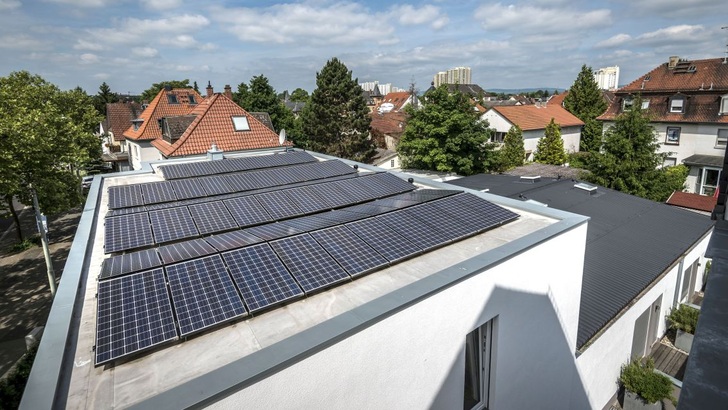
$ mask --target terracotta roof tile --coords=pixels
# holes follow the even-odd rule
[[[198,105],[190,114],[196,116],[183,135],[173,144],[161,139],[156,139],[151,143],[166,157],[170,157],[205,154],[214,142],[220,150],[227,152],[267,148],[274,148],[279,146],[278,135],[234,102],[222,94],[216,94]],[[232,119],[235,116],[247,116],[250,131],[235,131]],[[290,141],[285,145],[291,145]]]
[[[106,104],[106,119],[105,123],[106,131],[113,133],[115,141],[123,141],[124,137],[123,133],[130,127],[132,123],[131,121],[139,116],[142,111],[141,104],[134,102],[119,102],[115,103],[110,103]]]
[[[381,114],[374,112],[370,114],[371,118],[371,122],[370,126],[373,131],[378,131],[385,135],[398,136],[402,134],[407,121],[407,116],[405,113],[397,112],[390,112]]]
[[[694,193],[690,193],[678,191],[675,191],[666,202],[667,204],[701,211],[710,212],[714,209],[717,201],[717,197],[701,195]]]
[[[152,140],[162,138],[162,132],[159,126],[159,121],[161,118],[179,116],[188,114],[198,106],[203,100],[201,96],[191,88],[182,88],[169,90],[162,89],[138,118],[144,120],[136,131],[130,126],[124,133],[124,137],[134,140]],[[191,104],[190,97],[194,99]]]
[[[522,105],[520,106],[494,106],[489,110],[495,110],[513,124],[517,125],[524,131],[545,129],[552,118],[558,124],[562,127],[573,126],[580,126],[584,124],[583,122],[559,105],[547,105],[543,106],[531,105]]]
[[[393,111],[397,111],[401,109],[405,103],[410,97],[410,92],[406,91],[400,92],[390,92],[383,98],[382,103],[392,103],[394,106]]]

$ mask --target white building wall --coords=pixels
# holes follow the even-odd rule
[[[141,163],[146,162],[157,161],[163,159],[159,151],[153,146],[152,146],[150,141],[134,141],[126,139],[129,152],[129,161],[133,170],[137,170],[141,169]]]
[[[359,409],[445,409],[462,408],[464,385],[464,347],[466,334],[496,317],[494,337],[491,404],[494,409],[564,408],[570,397],[577,408],[585,408],[587,400],[576,371],[574,357],[586,231],[584,224],[547,241],[502,263],[421,301],[311,356],[213,404],[213,408],[230,409],[246,408],[287,409],[293,408],[328,409],[350,408]]]
[[[653,303],[656,299],[662,296],[658,318],[657,341],[663,336],[667,329],[666,317],[675,304],[675,290],[681,285],[678,281],[682,275],[680,268],[685,270],[697,259],[701,260],[695,290],[702,288],[703,273],[705,265],[704,255],[711,235],[708,235],[691,251],[683,258],[684,264],[675,266],[641,298],[599,336],[576,360],[580,375],[589,397],[590,408],[601,409],[612,399],[617,390],[617,380],[619,376],[621,365],[630,360],[635,322]],[[576,403],[572,403],[570,408],[577,408],[579,397]]]

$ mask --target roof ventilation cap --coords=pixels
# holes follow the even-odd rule
[[[519,180],[520,182],[533,183],[540,182],[541,178],[540,174],[539,176],[521,176]]]

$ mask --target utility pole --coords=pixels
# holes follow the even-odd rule
[[[31,190],[35,212],[37,228],[40,234],[45,260],[47,267],[47,273],[52,297],[55,297],[56,291],[56,282],[50,253],[48,245],[47,230],[47,225],[45,217],[41,214],[35,189],[31,186]]]

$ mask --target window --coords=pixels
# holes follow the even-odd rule
[[[490,397],[492,393],[490,380],[492,371],[492,357],[494,349],[493,343],[494,337],[493,327],[495,319],[493,319],[466,335],[465,349],[464,400],[463,410],[480,409],[486,409],[489,407]]]
[[[246,116],[233,116],[232,119],[235,131],[245,131],[250,130],[249,124]]]
[[[679,145],[680,135],[680,127],[667,127],[665,144],[675,145]]]
[[[390,162],[390,167],[394,168],[395,166],[395,159],[391,159]]]
[[[670,101],[670,112],[673,113],[683,113],[684,111],[684,104],[685,100],[684,98],[680,96],[681,97],[673,97]]]
[[[641,107],[642,110],[648,109],[650,100],[646,99],[644,100],[642,100]]]
[[[135,131],[139,130],[140,127],[143,122],[143,119],[136,119],[132,121],[133,126],[133,130]]]
[[[196,100],[193,94],[188,94],[188,101],[190,105],[194,105],[197,104]]]
[[[728,95],[726,95],[722,97],[721,102],[720,114],[728,114]]]
[[[717,137],[715,145],[715,148],[725,149],[726,146],[728,142],[728,129],[719,129],[717,133]]]
[[[168,102],[171,104],[178,104],[177,96],[174,94],[167,94]]]
[[[698,175],[697,188],[697,192],[702,195],[713,196],[717,188],[720,176],[721,170],[717,168],[709,168],[701,168]]]
[[[500,132],[494,131],[492,134],[491,138],[491,142],[496,143],[502,143],[504,142],[504,138],[506,134],[505,132]]]
[[[676,164],[676,160],[678,160],[674,157],[666,157],[663,163],[663,167],[675,166]]]
[[[630,95],[630,97],[625,97],[622,102],[622,107],[623,111],[629,111],[632,109],[633,103],[633,99]]]

